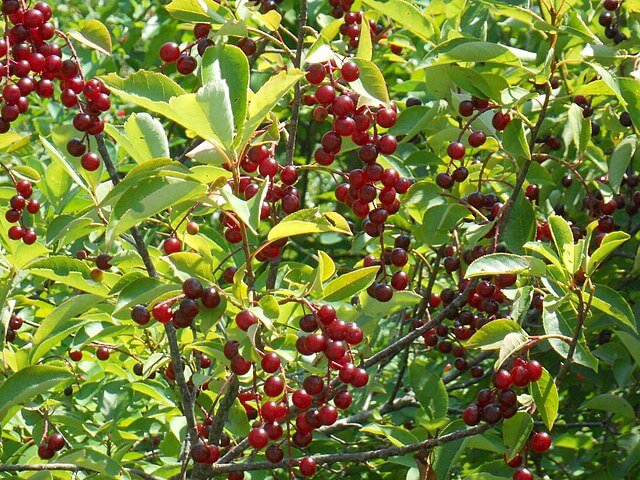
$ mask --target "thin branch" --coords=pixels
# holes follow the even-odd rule
[[[316,455],[312,457],[318,465],[330,465],[334,463],[355,462],[360,463],[375,459],[384,459],[396,456],[402,456],[410,453],[443,445],[449,442],[479,434],[492,427],[488,423],[464,430],[460,430],[435,438],[428,439],[424,441],[399,447],[395,446],[368,451]],[[208,472],[212,476],[220,473],[231,472],[265,470],[270,470],[287,467],[289,463],[284,461],[276,464],[267,461],[259,462],[231,464],[214,464]],[[299,459],[291,459],[290,462],[295,466],[299,461]]]
[[[63,471],[100,473],[95,470],[68,463],[51,463],[47,464],[15,464],[11,465],[7,464],[0,464],[0,472],[12,472],[35,471]],[[123,468],[126,472],[133,474],[145,480],[162,480],[162,478],[144,472],[138,469],[130,468]]]
[[[295,83],[294,98],[288,134],[289,134],[286,150],[286,161],[287,165],[293,165],[298,124],[299,122],[299,115],[302,93],[300,82]],[[307,0],[300,0],[300,7],[298,29],[297,44],[294,62],[294,68],[300,68],[304,43],[305,29],[307,18]]]

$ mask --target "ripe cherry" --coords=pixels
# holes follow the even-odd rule
[[[310,477],[314,475],[316,471],[317,465],[315,460],[311,457],[304,457],[300,462],[299,468],[300,472],[303,476]]]
[[[163,242],[163,250],[166,255],[171,255],[169,254],[177,253],[181,251],[181,243],[176,237],[170,237]]]
[[[533,450],[538,453],[543,453],[548,450],[551,446],[552,440],[551,436],[545,432],[537,432],[532,435],[530,442],[530,445]]]
[[[265,429],[261,427],[252,428],[248,436],[248,440],[253,449],[259,450],[265,447],[269,443],[269,438],[268,434]]]
[[[459,142],[451,142],[447,148],[447,154],[451,159],[455,160],[459,160],[463,158],[465,153],[465,148],[463,144]]]
[[[474,404],[466,408],[463,413],[463,421],[466,425],[471,426],[478,425],[481,419],[480,411],[477,405]]]
[[[520,468],[514,472],[513,476],[513,480],[533,480],[534,478],[533,474],[526,468]]]

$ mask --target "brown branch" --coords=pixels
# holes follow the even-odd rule
[[[175,374],[175,379],[180,391],[183,403],[183,413],[187,422],[188,434],[188,439],[191,444],[197,437],[197,432],[194,411],[194,398],[187,384],[184,374],[184,363],[182,359],[178,342],[176,330],[172,323],[164,323],[165,332],[168,340],[170,354]],[[153,278],[159,278],[158,273],[154,266],[145,243],[137,227],[134,227],[130,230],[136,245],[136,250],[142,259],[149,276]],[[96,135],[96,140],[100,154],[109,174],[111,181],[116,186],[120,181],[118,173],[106,147],[103,134]]]
[[[15,464],[11,465],[7,464],[0,464],[0,472],[11,472],[34,471],[62,471],[99,473],[99,471],[69,463],[50,463],[48,464]],[[162,480],[161,478],[144,472],[138,469],[130,468],[123,468],[126,472],[133,474],[145,480]]]
[[[312,457],[318,465],[330,465],[334,463],[355,462],[360,463],[375,459],[383,459],[391,457],[405,455],[410,453],[443,445],[449,442],[479,434],[492,427],[488,423],[464,430],[459,430],[443,436],[435,438],[431,438],[424,441],[399,447],[394,446],[368,451],[316,455]],[[265,470],[272,470],[275,468],[283,468],[288,466],[290,461],[295,466],[299,461],[299,459],[292,459],[289,461],[285,461],[275,464],[267,461],[246,463],[230,464],[214,464],[209,471],[209,475],[211,476],[221,473],[231,472]]]

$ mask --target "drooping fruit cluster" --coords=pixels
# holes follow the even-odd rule
[[[35,243],[37,236],[35,229],[24,224],[24,211],[33,215],[37,214],[40,209],[40,204],[38,200],[32,198],[33,192],[32,184],[26,180],[13,181],[17,194],[10,199],[10,209],[6,211],[5,218],[8,222],[18,224],[9,228],[8,235],[11,240],[21,240],[28,245]]]
[[[284,434],[283,424],[291,423],[295,430],[287,441],[300,448],[308,446],[312,440],[313,431],[323,426],[333,425],[338,420],[338,411],[350,407],[353,397],[345,388],[334,387],[331,379],[332,373],[337,371],[339,380],[356,388],[363,388],[369,379],[366,369],[355,367],[355,356],[351,349],[363,340],[363,331],[354,323],[346,323],[338,318],[335,309],[329,305],[307,304],[311,311],[300,318],[299,323],[301,333],[296,342],[296,350],[303,356],[315,356],[315,363],[326,361],[327,377],[310,374],[303,378],[297,388],[292,385],[293,380],[284,376],[284,369],[279,356],[274,352],[263,353],[259,363],[253,363],[241,355],[239,341],[229,340],[224,347],[224,354],[231,363],[231,370],[238,375],[246,375],[253,367],[254,385],[260,385],[261,389],[240,393],[239,399],[245,410],[249,419],[255,421],[248,436],[249,443],[256,450],[266,449],[264,453],[270,462],[279,463],[285,455],[279,445]],[[235,325],[245,332],[260,320],[252,310],[242,310],[235,316]],[[310,460],[303,459],[299,466],[302,474],[308,476],[315,472],[315,463],[311,464]]]
[[[394,249],[383,248],[380,258],[377,258],[373,255],[366,256],[363,263],[365,267],[380,265],[378,274],[374,282],[366,289],[369,296],[381,302],[388,302],[393,296],[393,291],[401,291],[406,289],[409,284],[409,277],[407,273],[403,268],[408,264],[411,238],[407,235],[402,234],[397,236],[394,240]],[[368,228],[365,224],[365,232]]]
[[[471,126],[474,120],[484,113],[491,110],[499,108],[499,105],[494,104],[485,99],[481,99],[474,96],[469,99],[461,101],[458,108],[459,114],[463,117],[471,117],[461,130],[457,139],[449,144],[447,148],[447,154],[450,159],[449,167],[446,172],[442,172],[436,176],[436,181],[437,185],[444,189],[451,189],[455,183],[462,183],[468,178],[469,172],[463,162],[450,173],[451,168],[454,162],[463,160],[466,152],[466,147],[461,141],[466,132],[469,131],[467,142],[470,147],[477,148],[485,144],[487,138],[485,133],[481,129],[471,130]],[[494,113],[492,120],[492,125],[496,131],[503,131],[511,121],[510,113],[499,110]]]
[[[463,422],[470,426],[475,426],[483,420],[493,425],[503,418],[507,419],[513,417],[517,411],[517,395],[512,387],[525,387],[530,383],[538,381],[541,377],[543,372],[542,364],[535,360],[527,361],[521,358],[517,358],[512,363],[511,370],[503,369],[494,372],[492,379],[493,389],[486,388],[481,390],[476,397],[476,402],[463,411]]]
[[[17,334],[15,333],[22,327],[23,323],[22,318],[16,315],[12,315],[9,320],[6,333],[5,338],[7,342],[13,342],[16,338]]]
[[[189,278],[183,282],[182,286],[183,294],[179,296],[161,302],[154,305],[150,312],[146,306],[142,305],[135,306],[131,311],[131,317],[133,321],[140,325],[144,325],[148,324],[152,317],[160,323],[166,323],[171,322],[177,329],[186,328],[191,326],[195,318],[200,312],[200,306],[209,309],[214,309],[221,303],[221,297],[217,290],[213,287],[204,288],[199,280],[195,278]]]
[[[73,120],[74,127],[85,135],[83,139],[72,139],[66,147],[71,155],[82,158],[82,166],[89,171],[96,170],[100,164],[98,156],[88,151],[88,135],[99,135],[104,129],[104,121],[99,115],[111,108],[110,92],[99,79],[85,80],[68,36],[56,31],[54,26],[50,21],[52,17],[52,9],[46,2],[38,2],[31,8],[26,8],[17,0],[3,0],[2,11],[7,17],[12,26],[8,31],[7,39],[0,39],[0,56],[5,57],[1,63],[6,81],[2,91],[4,103],[1,110],[0,133],[8,132],[11,123],[28,110],[29,103],[28,96],[34,92],[40,98],[52,98],[55,94],[54,80],[58,81],[60,89],[60,103],[67,108],[76,108],[80,111]],[[63,59],[62,47],[54,43],[47,43],[57,35],[64,39],[70,50],[70,58]]]
[[[523,449],[523,450],[517,453],[510,459],[505,455],[504,460],[507,465],[515,470],[512,477],[513,480],[533,480],[535,475],[524,465],[526,456],[524,458],[522,453],[526,453],[527,450],[537,454],[545,453],[551,446],[552,440],[551,436],[545,432],[534,432],[530,435],[528,444]]]
[[[191,75],[196,69],[198,64],[196,58],[192,55],[192,51],[195,46],[198,55],[203,56],[207,48],[215,44],[209,37],[211,30],[211,25],[207,23],[196,23],[193,28],[195,40],[182,48],[175,42],[167,42],[162,45],[159,51],[160,58],[165,64],[176,64],[176,70],[183,75]]]
[[[41,442],[38,448],[38,456],[42,459],[51,459],[55,454],[57,452],[63,449],[65,445],[65,440],[63,436],[58,433],[51,434],[53,435],[43,437]]]
[[[623,1],[613,0],[604,0],[603,4],[604,10],[598,18],[598,23],[605,28],[604,32],[606,37],[614,42],[616,45],[621,43],[627,39],[626,35],[620,31],[620,6]]]

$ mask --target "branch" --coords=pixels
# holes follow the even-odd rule
[[[329,465],[340,462],[356,462],[360,463],[375,459],[384,459],[396,456],[402,456],[410,453],[443,445],[449,442],[468,437],[481,433],[492,427],[488,424],[484,424],[467,429],[455,431],[451,433],[440,437],[428,439],[424,441],[399,447],[395,446],[382,448],[377,450],[331,454],[314,455],[313,458],[318,465]],[[275,468],[283,468],[289,466],[289,461],[285,461],[275,464],[267,461],[261,462],[230,464],[214,464],[209,471],[209,475],[211,476],[221,473],[232,472],[264,470],[272,470]],[[290,459],[291,465],[297,465],[300,459]]]
[[[299,118],[299,114],[302,94],[300,82],[295,83],[294,98],[290,123],[289,124],[289,135],[286,150],[286,161],[287,165],[293,165],[293,160],[295,151],[295,147]],[[294,62],[294,67],[300,68],[303,48],[304,43],[305,27],[307,19],[307,0],[300,0],[300,9],[298,27],[297,45]]]
[[[0,472],[11,472],[34,471],[60,471],[83,472],[99,473],[98,471],[88,468],[68,463],[51,463],[47,464],[16,464],[12,465],[6,464],[0,464]],[[133,474],[145,480],[163,480],[162,478],[151,475],[137,469],[131,468],[123,468],[126,472]]]
[[[184,374],[184,367],[177,338],[175,326],[171,322],[164,324],[166,336],[168,340],[171,359],[174,369],[176,382],[179,388],[183,403],[184,410],[183,413],[187,422],[188,432],[188,437],[191,443],[197,438],[197,431],[195,422],[194,407],[194,399],[187,384]],[[136,250],[142,259],[149,276],[153,278],[159,278],[158,273],[154,266],[145,243],[137,227],[134,227],[130,230],[136,245]],[[115,187],[120,181],[118,173],[106,147],[103,134],[95,136],[100,154],[109,174],[111,181]]]

